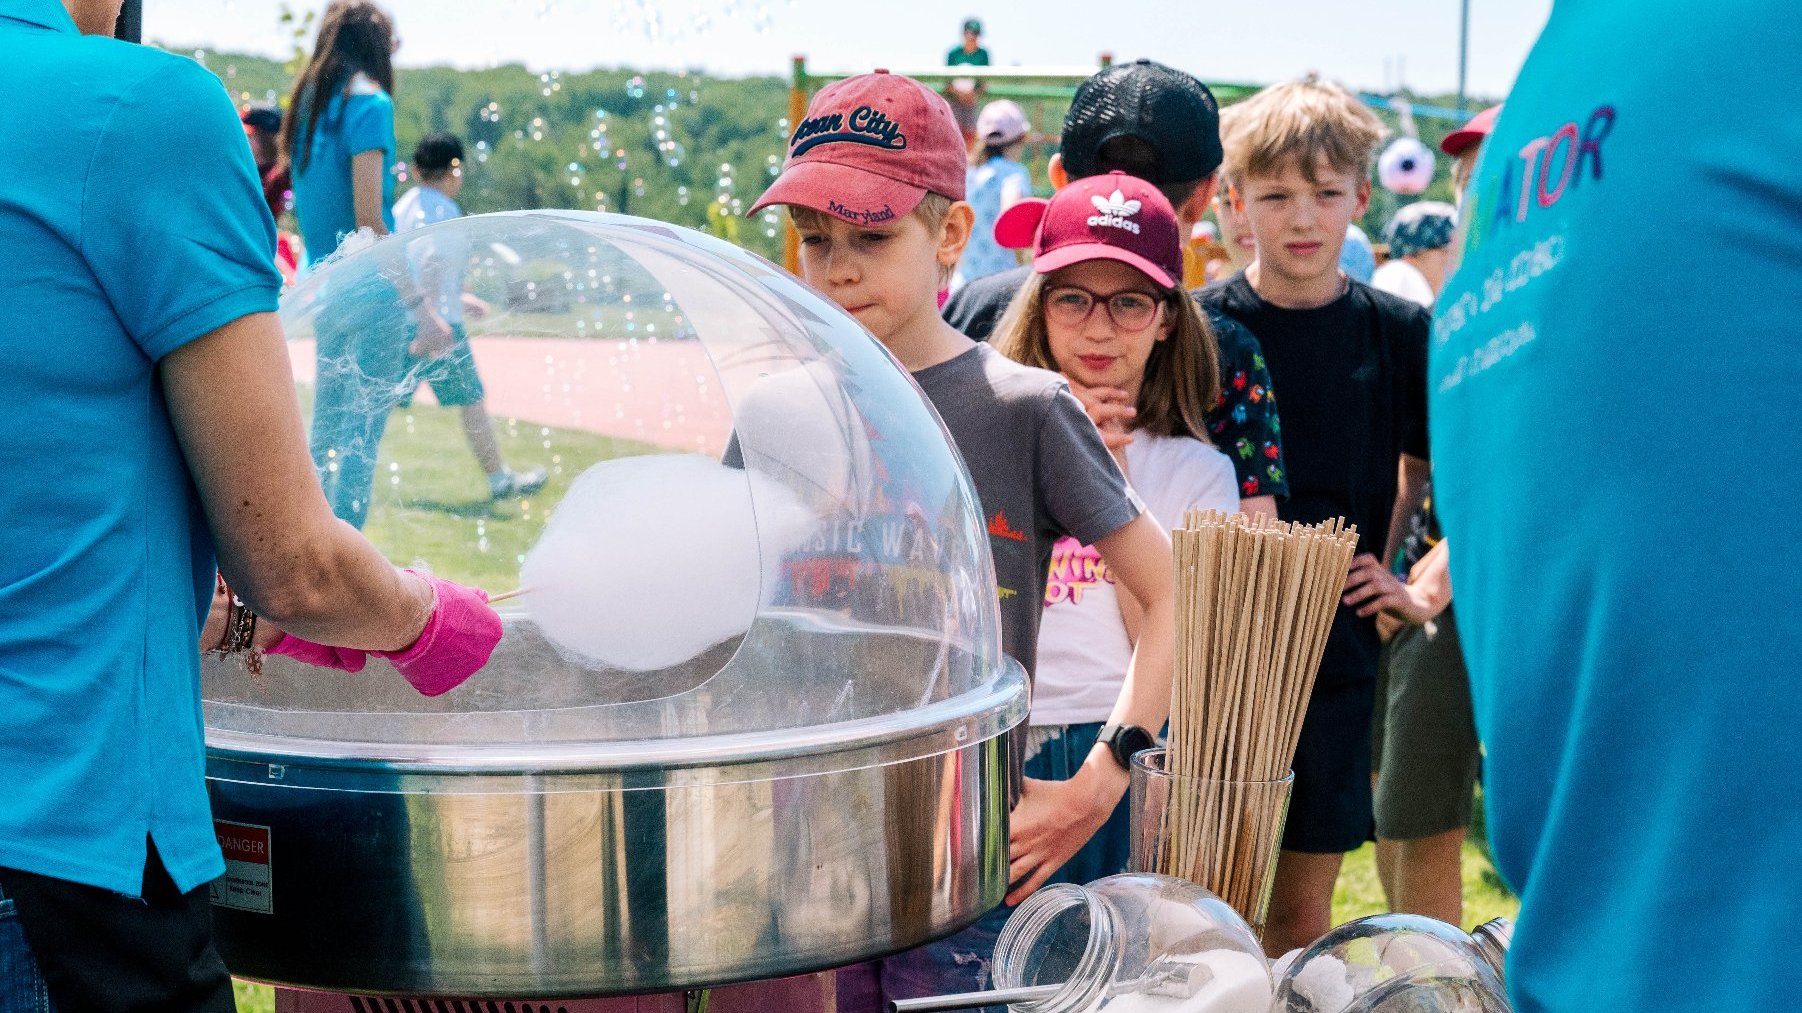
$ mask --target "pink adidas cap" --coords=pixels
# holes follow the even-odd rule
[[[834,83],[818,92],[793,134],[783,173],[747,213],[753,215],[769,206],[779,204],[806,207],[861,225],[895,220],[912,212],[929,191],[958,200],[964,199],[966,155],[962,133],[946,100],[911,78],[880,70]]]
[[[1108,258],[1135,267],[1167,290],[1177,288],[1183,275],[1182,240],[1174,208],[1158,189],[1146,181],[1117,171],[1072,182],[1046,202],[1021,202],[1009,208],[996,223],[995,234],[1000,245],[1022,248],[1030,244],[1034,250],[1033,269],[1044,275],[1078,262]]]

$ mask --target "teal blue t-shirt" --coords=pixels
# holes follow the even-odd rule
[[[295,212],[309,263],[323,260],[336,250],[343,237],[357,229],[352,184],[352,157],[376,149],[383,153],[381,209],[388,231],[394,231],[392,212],[396,150],[393,103],[390,95],[367,77],[358,74],[346,86],[335,87],[316,126],[304,159],[297,156],[292,167],[292,188]]]
[[[1479,730],[1487,749],[1486,794],[1495,859],[1523,900],[1509,971],[1520,1012],[1776,1011],[1802,1003],[1802,971],[1787,943],[1802,910],[1802,818],[1792,797],[1802,779],[1802,529],[1794,520],[1802,494],[1802,121],[1794,102],[1802,74],[1802,16],[1778,0],[1560,0],[1507,101],[1463,209],[1468,237],[1462,264],[1438,303],[1429,374],[1436,503],[1443,519]]]
[[[133,895],[139,892],[150,838],[178,886],[187,890],[223,872],[205,790],[197,640],[215,580],[212,540],[161,395],[157,366],[162,357],[240,317],[276,309],[280,279],[274,267],[275,231],[236,111],[219,80],[190,59],[109,39],[80,36],[59,0],[0,0],[0,93],[14,98],[0,110],[0,527],[0,865]]]

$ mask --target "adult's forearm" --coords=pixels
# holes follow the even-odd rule
[[[416,640],[429,614],[433,594],[427,581],[397,571],[359,532],[332,516],[308,452],[285,345],[275,315],[261,312],[238,319],[171,352],[159,364],[169,413],[207,515],[223,573],[239,596],[275,624],[319,643],[375,650],[400,650]]]
[[[222,568],[229,580],[237,574],[234,590],[256,611],[277,626],[309,641],[367,650],[400,650],[414,643],[433,608],[430,584],[393,566],[351,526],[327,515],[313,543],[229,561],[222,559]]]

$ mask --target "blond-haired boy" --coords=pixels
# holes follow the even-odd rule
[[[784,172],[750,211],[784,204],[800,233],[802,276],[865,326],[905,367],[937,409],[970,471],[986,520],[999,589],[1004,650],[1032,673],[1052,548],[1065,535],[1096,546],[1121,585],[1146,604],[1147,620],[1110,724],[1156,731],[1167,717],[1174,630],[1172,568],[1168,538],[1132,495],[1084,408],[1059,375],[1017,364],[960,333],[939,316],[937,296],[969,237],[973,214],[963,201],[966,158],[961,133],[945,100],[914,80],[880,71],[835,83],[817,94],[793,135]],[[1128,786],[1127,769],[1111,749],[1098,744],[1074,778],[1060,782],[1028,781],[1011,818],[1010,867],[1015,882],[1008,899],[1016,904],[1067,861],[1111,814]],[[839,973],[840,1013],[885,1010],[892,999],[985,989],[1001,918],[994,915],[951,939]]]
[[[1425,360],[1429,317],[1423,308],[1352,279],[1338,265],[1347,227],[1365,212],[1370,194],[1369,169],[1384,126],[1354,95],[1337,85],[1310,78],[1265,88],[1224,119],[1225,174],[1234,181],[1230,197],[1252,231],[1257,258],[1241,275],[1205,290],[1204,303],[1244,324],[1261,343],[1274,385],[1281,391],[1290,498],[1278,507],[1283,519],[1312,522],[1339,515],[1359,527],[1360,553],[1329,639],[1297,751],[1292,801],[1264,941],[1273,953],[1306,944],[1330,927],[1331,895],[1344,853],[1362,845],[1372,830],[1370,738],[1380,641],[1363,588],[1368,567],[1394,554],[1392,542],[1427,476]]]

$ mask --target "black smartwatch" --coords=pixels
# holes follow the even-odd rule
[[[1139,752],[1156,746],[1155,736],[1143,728],[1130,725],[1107,725],[1102,728],[1098,737],[1098,744],[1106,746],[1123,769],[1130,770],[1130,760],[1133,755]]]

